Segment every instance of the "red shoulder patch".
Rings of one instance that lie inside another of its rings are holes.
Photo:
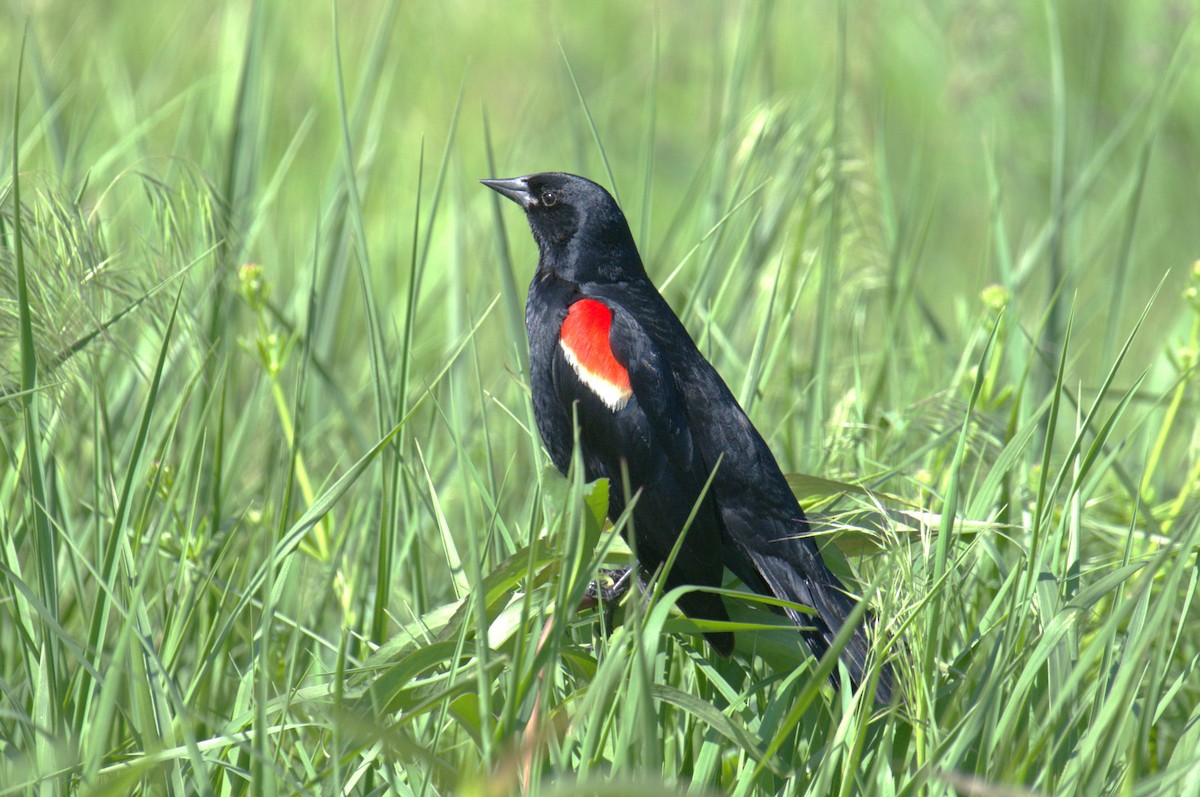
[[[591,390],[611,409],[616,411],[624,407],[632,393],[628,372],[614,356],[609,339],[612,320],[612,311],[599,300],[581,299],[570,306],[567,317],[560,328],[560,344],[566,358],[583,384]]]

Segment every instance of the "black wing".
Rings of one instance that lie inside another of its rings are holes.
[[[604,300],[612,315],[608,338],[612,355],[628,374],[629,392],[617,409],[585,381],[560,346],[554,357],[553,378],[556,391],[569,414],[574,405],[579,425],[581,455],[589,478],[609,478],[609,516],[615,520],[625,510],[626,483],[630,497],[639,494],[632,513],[633,543],[640,564],[651,572],[666,561],[695,506],[697,509],[666,582],[668,588],[684,585],[721,586],[723,572],[721,533],[713,499],[708,494],[700,501],[709,474],[694,443],[679,390],[662,354],[632,315],[611,299]],[[680,598],[679,607],[689,616],[723,621],[729,619],[719,595],[693,591]],[[712,633],[705,635],[717,651],[727,656],[733,649],[732,633]]]
[[[789,610],[784,613],[803,629],[807,646],[820,659],[856,605],[822,559],[806,519],[772,453],[718,373],[697,349],[687,332],[654,288],[646,282],[641,291],[624,290],[625,307],[636,308],[638,318],[646,319],[646,331],[671,363],[677,395],[686,398],[684,424],[693,430],[694,458],[714,466],[720,460],[720,471],[712,486],[725,565],[753,591],[814,608],[816,615]],[[869,619],[857,628],[841,654],[856,685],[862,683],[871,646],[865,629],[874,623]],[[890,666],[883,665],[876,688],[876,702],[889,703],[895,685]],[[830,675],[836,686],[837,674]]]

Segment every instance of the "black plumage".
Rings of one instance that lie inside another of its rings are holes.
[[[539,262],[529,290],[526,309],[533,402],[539,431],[556,467],[566,473],[574,442],[573,411],[578,419],[581,455],[588,479],[611,479],[609,516],[615,520],[625,509],[624,479],[637,499],[632,514],[635,547],[640,565],[651,572],[665,562],[714,467],[718,470],[701,503],[665,584],[668,588],[681,585],[720,586],[725,566],[755,592],[813,608],[815,615],[785,610],[797,626],[812,627],[804,636],[814,655],[822,656],[854,605],[822,560],[805,517],[770,450],[716,370],[700,353],[687,331],[647,276],[624,216],[606,189],[582,177],[546,172],[513,179],[481,181],[523,207],[539,250]],[[693,590],[678,602],[688,616],[717,620],[728,619],[720,596]],[[864,627],[858,627],[841,655],[855,684],[862,682],[869,646]],[[890,703],[894,677],[885,665],[876,688],[876,701]],[[707,640],[723,656],[733,651],[733,633],[706,633]]]

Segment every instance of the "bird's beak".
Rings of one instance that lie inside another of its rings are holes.
[[[506,179],[480,179],[481,183],[517,203],[523,208],[528,208],[532,202],[532,197],[524,177]]]

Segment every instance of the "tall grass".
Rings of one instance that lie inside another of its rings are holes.
[[[176,9],[8,6],[0,230],[0,794],[986,794],[1155,794],[1200,792],[1200,636],[1195,629],[1198,457],[1196,370],[1200,348],[1200,235],[1193,220],[1197,145],[1194,11],[1027,2],[957,11],[934,6],[707,4],[679,8],[403,6],[182,5]],[[529,409],[522,301],[534,250],[519,215],[473,180],[558,168],[602,178],[621,198],[653,277],[764,432],[821,532],[830,565],[871,600],[904,697],[883,711],[865,694],[826,685],[837,659],[811,660],[794,631],[731,581],[728,602],[740,629],[734,658],[715,658],[661,589],[598,608],[585,599],[590,582],[631,557],[604,513],[608,486],[549,469]]]

